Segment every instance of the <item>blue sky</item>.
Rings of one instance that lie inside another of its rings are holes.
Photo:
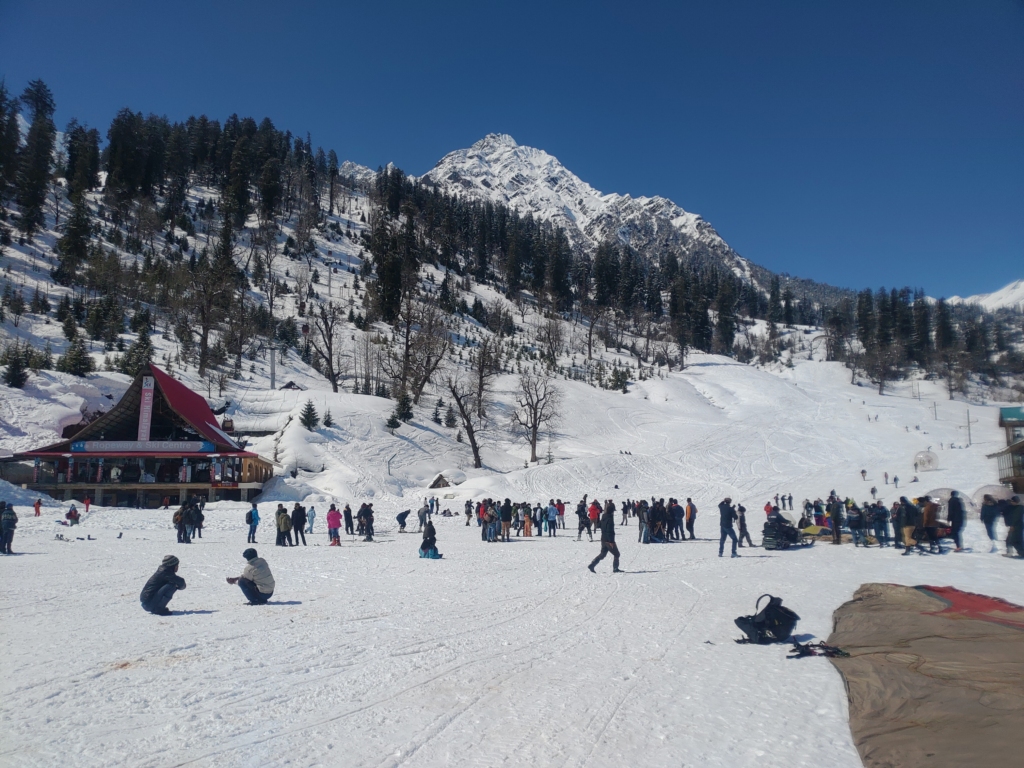
[[[42,77],[55,92],[60,126],[73,116],[104,130],[121,106],[184,120],[189,114],[269,116],[279,127],[312,134],[313,142],[372,168],[391,161],[412,173],[422,173],[450,150],[467,146],[489,132],[511,133],[520,143],[544,148],[598,190],[664,196],[705,217],[739,253],[771,269],[854,288],[916,285],[936,296],[990,291],[1024,275],[1024,3],[1019,0],[933,0],[633,2],[483,2],[239,3],[15,2],[0,0],[0,76],[18,93],[30,78]]]

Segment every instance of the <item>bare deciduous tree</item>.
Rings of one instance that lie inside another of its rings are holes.
[[[557,317],[548,317],[537,329],[536,339],[542,350],[543,355],[549,359],[553,365],[557,363],[557,358],[565,344],[563,324]]]
[[[462,428],[466,431],[467,438],[472,451],[475,468],[480,468],[482,464],[478,439],[478,432],[484,421],[477,414],[482,410],[478,402],[473,383],[468,380],[457,368],[453,367],[446,375],[444,381],[444,386],[448,391],[457,411]]]
[[[340,361],[338,345],[339,341],[339,331],[343,324],[345,319],[344,313],[340,307],[332,302],[319,304],[310,314],[312,322],[312,332],[310,336],[311,343],[321,362],[322,371],[331,384],[333,392],[338,393],[338,383],[340,376]]]
[[[525,371],[520,375],[515,398],[517,407],[512,414],[512,426],[524,430],[531,449],[530,462],[537,462],[536,450],[539,436],[542,429],[555,423],[559,417],[558,409],[561,401],[561,393],[550,377]]]

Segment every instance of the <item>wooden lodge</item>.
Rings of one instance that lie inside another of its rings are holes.
[[[999,425],[1005,429],[1007,447],[987,457],[998,459],[999,482],[1013,486],[1013,490],[1018,493],[1024,493],[1024,407],[1017,406],[1000,408],[1000,414]]]
[[[117,405],[68,439],[3,460],[20,464],[2,473],[10,480],[58,499],[82,501],[88,496],[96,505],[145,507],[152,508],[168,503],[175,505],[195,495],[210,501],[223,500],[247,501],[258,494],[273,473],[272,462],[244,449],[221,428],[205,399],[155,366],[150,365],[136,377]]]

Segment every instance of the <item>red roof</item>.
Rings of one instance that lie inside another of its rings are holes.
[[[205,399],[161,370],[151,363],[149,367],[156,382],[171,408],[208,440],[219,446],[229,446],[235,450],[239,448],[238,444],[218,427],[215,417]]]

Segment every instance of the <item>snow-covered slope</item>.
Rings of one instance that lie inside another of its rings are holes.
[[[949,299],[949,303],[977,304],[987,311],[991,312],[1005,308],[1024,311],[1024,279],[1017,279],[995,292],[984,294],[979,294],[963,298],[956,296]]]
[[[421,179],[451,193],[504,204],[523,214],[528,213],[564,228],[573,245],[589,249],[608,239],[616,239],[639,250],[672,249],[684,254],[718,261],[742,276],[749,276],[750,264],[733,251],[705,220],[662,197],[637,197],[599,192],[571,172],[555,158],[542,150],[517,144],[512,137],[504,134],[490,134],[468,148],[449,153]]]

